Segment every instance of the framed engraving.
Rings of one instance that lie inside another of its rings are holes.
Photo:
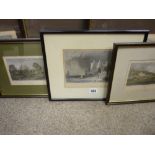
[[[133,62],[130,64],[130,68],[128,73],[126,85],[128,86],[145,85],[155,84],[155,61],[147,61],[141,60],[143,61],[137,61]]]
[[[113,45],[113,43],[118,42],[134,42],[132,41],[142,42],[147,40],[148,30],[136,31],[73,31],[67,31],[63,32],[59,31],[53,32],[41,32],[41,39],[44,59],[47,77],[47,81],[49,96],[49,100],[105,100],[107,93],[108,75],[109,65],[111,61],[111,57]]]
[[[15,40],[1,40],[0,43],[0,68],[1,72],[0,77],[0,93],[1,93],[0,97],[42,97],[47,96],[46,80],[45,75],[43,59],[41,48],[40,40],[38,39],[17,39]]]
[[[3,58],[8,75],[11,85],[45,85],[46,83],[45,74],[44,69],[43,60],[42,56],[6,56],[7,57],[3,57]]]
[[[64,49],[63,52],[63,57],[64,65],[63,63],[64,69],[64,77],[65,85],[66,89],[68,87],[76,88],[77,87],[81,88],[86,87],[103,87],[103,84],[107,83],[108,77],[107,72],[109,65],[109,61],[111,57],[111,50],[104,50],[96,49],[98,50],[88,49]]]
[[[149,102],[155,100],[154,94],[155,90],[155,44],[153,43],[129,43],[127,44],[115,44],[114,47],[114,51],[112,57],[113,62],[111,68],[112,68],[110,78],[110,83],[108,91],[108,95],[107,104],[116,104],[143,102]]]

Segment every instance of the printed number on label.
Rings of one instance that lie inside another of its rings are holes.
[[[95,88],[91,88],[89,91],[89,93],[95,94],[96,92],[97,94],[97,89]]]

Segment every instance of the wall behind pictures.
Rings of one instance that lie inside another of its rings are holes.
[[[68,19],[58,20],[58,19],[53,20],[47,19],[43,20],[30,19],[26,20],[23,20],[23,22],[27,38],[28,37],[39,37],[39,34],[40,30],[80,30],[89,29],[89,20],[82,20],[78,19],[80,20]]]
[[[21,38],[22,37],[39,37],[39,33],[41,29],[63,30],[82,30],[86,29],[97,30],[107,30],[116,29],[120,30],[125,29],[147,29],[151,30],[151,34],[155,34],[155,20],[153,19],[93,19],[89,20],[75,19],[77,20],[71,19],[44,19],[28,19],[24,20],[10,19],[4,20],[6,19],[1,19],[0,22],[0,31],[13,30],[15,30],[17,32],[17,36]],[[155,37],[154,38],[155,35],[152,35],[150,38],[154,39]]]
[[[69,19],[57,20],[45,19],[47,20],[41,19],[38,20],[34,19],[28,19],[24,20],[18,19],[0,19],[0,31],[4,31],[15,30],[17,34],[18,38],[23,38],[28,37],[32,38],[39,37],[40,35],[40,30],[44,29],[61,30],[81,30],[88,29],[87,25],[88,27],[89,20],[73,20]]]
[[[125,29],[148,29],[152,32],[150,33],[155,33],[155,20],[153,19],[109,19],[97,20],[94,19],[90,20],[90,29],[105,29],[103,30],[109,29],[107,30],[116,29],[120,30]]]
[[[20,25],[20,21],[16,19],[0,19],[0,31],[6,31],[15,30],[17,35],[17,37],[22,38],[20,37],[24,37],[23,36]]]
[[[93,20],[90,20],[89,28],[92,30],[100,29],[105,30],[111,30],[116,29],[120,30],[127,29],[149,29],[150,31],[149,38],[148,36],[148,41],[155,41],[155,20],[153,19],[103,19],[99,20],[95,19],[91,19]]]

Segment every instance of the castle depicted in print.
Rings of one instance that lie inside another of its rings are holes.
[[[95,51],[90,50],[84,51],[86,50],[78,51],[70,51],[64,52],[64,57],[65,73],[65,77],[67,82],[77,83],[90,82],[106,82],[108,78],[107,76],[107,72],[109,63],[109,59],[111,54],[112,53],[108,51],[94,50]]]

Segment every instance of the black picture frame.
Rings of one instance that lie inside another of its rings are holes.
[[[13,44],[20,43],[18,44],[22,43],[20,44],[24,43],[22,44],[27,43],[39,43],[41,44],[40,38],[20,38],[16,39],[10,39],[0,40],[0,44],[4,44],[2,45],[9,44]],[[0,98],[47,98],[48,96],[48,91],[44,94],[39,94],[41,95],[34,94],[30,95],[30,94],[23,95],[19,94],[20,95],[16,94],[18,95],[11,95],[5,94],[5,95],[0,92]],[[42,54],[41,48],[40,50],[40,54]],[[24,53],[21,53],[22,56]],[[45,86],[46,88],[46,85]]]
[[[107,94],[106,105],[115,105],[130,104],[142,103],[151,102],[155,102],[155,99],[145,100],[139,100],[131,101],[115,102],[110,102],[110,96],[112,88],[113,78],[114,80],[114,73],[117,59],[118,49],[120,47],[124,47],[128,48],[133,47],[155,47],[155,42],[146,42],[142,43],[115,43],[113,46],[112,60],[111,62],[109,74],[109,81],[108,90]]]
[[[60,31],[46,30],[42,30],[41,32],[40,30],[40,34],[42,49],[44,62],[45,70],[47,81],[47,85],[49,97],[49,101],[106,101],[107,98],[98,99],[82,98],[68,98],[58,99],[52,98],[52,92],[50,88],[50,82],[49,78],[48,69],[46,53],[45,48],[44,35],[47,34],[58,34],[56,35],[63,34],[144,34],[144,37],[143,42],[146,42],[148,37],[148,35],[150,31],[148,30],[92,30],[76,31]]]

